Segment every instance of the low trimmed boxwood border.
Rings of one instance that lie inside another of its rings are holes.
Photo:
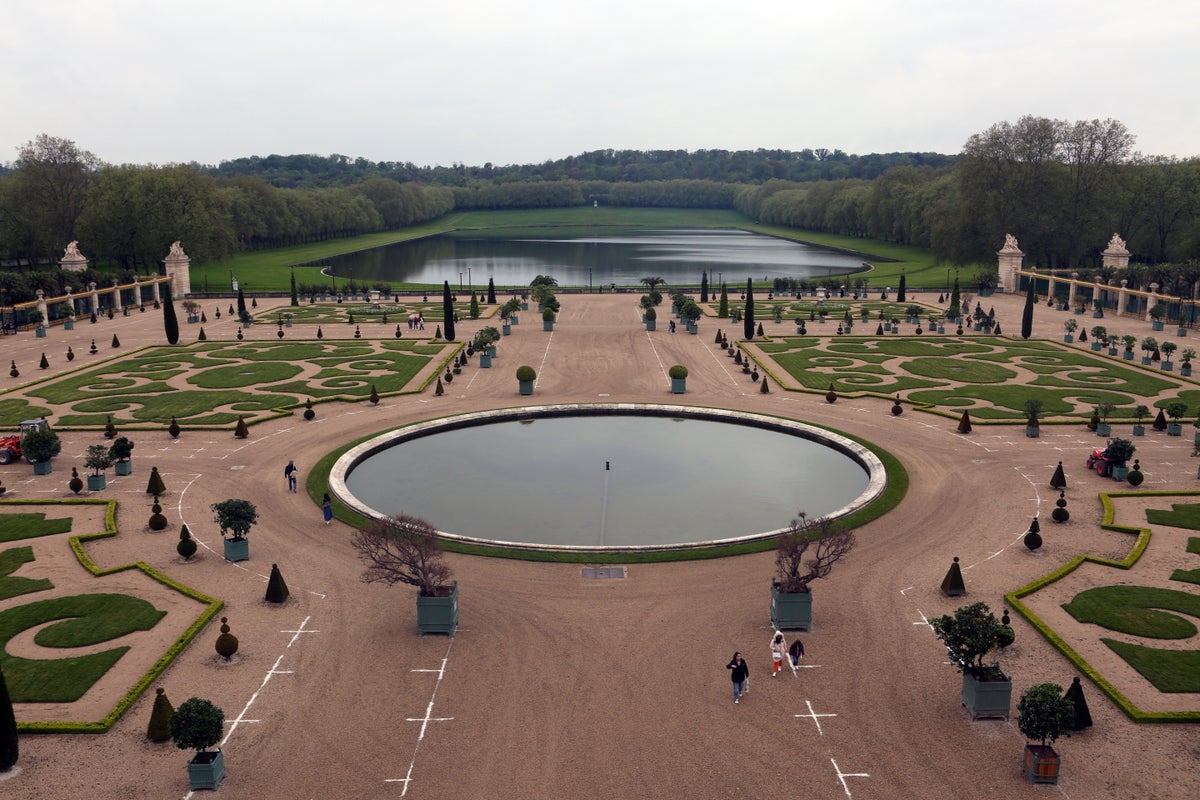
[[[70,537],[69,544],[80,564],[94,576],[99,577],[136,568],[152,579],[191,598],[207,605],[198,617],[154,663],[102,719],[94,722],[74,722],[66,721],[44,722],[31,721],[17,722],[19,733],[105,733],[114,725],[223,607],[223,601],[210,597],[172,579],[148,564],[140,561],[108,569],[99,568],[86,552],[84,543],[117,535],[116,520],[117,500],[22,500],[0,501],[0,506],[29,505],[54,506],[106,504],[104,532]]]
[[[446,551],[482,556],[530,561],[574,563],[613,563],[618,564],[651,563],[718,558],[774,550],[777,540],[770,538],[708,548],[655,551],[642,553],[612,553],[545,551],[476,545],[444,539],[441,544]],[[883,464],[888,477],[887,484],[875,502],[842,518],[842,522],[852,528],[867,524],[893,509],[906,495],[909,485],[908,473],[899,460],[888,451],[871,442],[846,432],[805,420],[806,424],[843,436],[865,447],[875,454]],[[320,458],[309,472],[305,488],[313,502],[319,506],[323,495],[327,490],[330,471],[338,458],[353,447],[379,435],[385,431],[378,431],[349,442]],[[362,527],[368,523],[367,519],[334,500],[334,515],[338,520],[354,527]],[[782,415],[761,414],[787,420],[793,419]]]
[[[1200,496],[1200,491],[1163,491],[1159,492],[1123,492],[1101,493],[1099,497],[1103,507],[1102,529],[1136,536],[1136,540],[1127,556],[1121,562],[1088,555],[1078,555],[1058,569],[1004,596],[1007,602],[1028,621],[1076,667],[1089,677],[1134,722],[1200,722],[1200,711],[1162,712],[1148,712],[1140,709],[1059,636],[1025,604],[1020,599],[1063,578],[1083,564],[1088,562],[1124,570],[1130,570],[1144,553],[1152,537],[1150,529],[1113,524],[1114,512],[1112,497],[1129,497]]]

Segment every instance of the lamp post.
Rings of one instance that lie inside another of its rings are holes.
[[[459,274],[460,280],[460,292],[463,288],[463,274],[460,270]]]

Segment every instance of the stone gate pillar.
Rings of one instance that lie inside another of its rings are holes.
[[[114,279],[113,282],[113,308],[115,313],[121,313],[123,308],[122,300],[118,280]]]
[[[1120,280],[1120,288],[1118,293],[1117,314],[1119,316],[1123,314],[1126,307],[1127,285],[1128,281],[1125,279]]]
[[[1078,272],[1072,272],[1069,286],[1069,290],[1067,304],[1069,311],[1074,309],[1078,283]]]
[[[1158,298],[1157,293],[1158,287],[1157,283],[1152,282],[1149,286],[1149,293],[1147,301],[1146,311],[1144,317],[1144,321],[1151,322],[1152,318],[1149,312],[1158,302]]]
[[[99,316],[100,312],[98,292],[97,291],[95,282],[89,282],[88,287],[90,291],[90,296],[91,312]]]
[[[183,250],[180,241],[174,241],[171,246],[168,254],[164,261],[165,270],[167,275],[171,276],[171,294],[173,298],[184,299],[190,292],[190,259]],[[156,300],[157,298],[157,284],[156,286]]]
[[[154,303],[160,303],[160,285],[158,276],[152,276],[152,297]]]
[[[998,287],[1003,292],[1017,292],[1019,288],[1019,277],[1017,273],[1021,268],[1024,254],[1019,248],[1015,236],[1006,233],[1006,240],[1003,248],[997,252],[999,274]]]
[[[36,308],[42,314],[42,319],[38,326],[42,328],[49,328],[49,320],[48,307],[44,295],[44,290],[38,288],[36,291],[37,304]]]

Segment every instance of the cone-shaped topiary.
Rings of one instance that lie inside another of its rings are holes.
[[[877,326],[876,335],[880,335],[880,336],[884,334],[882,323],[878,323]]]
[[[380,398],[375,385],[372,383],[368,400],[373,404],[377,406],[380,401]]]
[[[239,439],[243,439],[248,437],[248,428],[245,421],[244,416],[239,416],[235,429],[234,436]]]
[[[93,338],[90,345],[90,351],[89,349],[90,354],[94,355],[98,353],[98,349]]]
[[[825,396],[826,402],[831,404],[835,402],[838,398],[836,393],[834,384],[831,383],[828,391]]]
[[[1094,408],[1091,416],[1086,426],[1089,431],[1095,432],[1100,424],[1100,420],[1098,408]]]
[[[272,567],[265,596],[265,601],[273,603],[282,603],[288,599],[289,595],[289,590],[276,564],[272,564]]]
[[[316,338],[321,339],[323,339],[323,332],[321,326],[318,326],[318,329],[316,333]]]
[[[740,349],[735,353],[734,363],[740,366],[743,362]]]
[[[305,409],[303,413],[304,419],[310,421],[314,419],[316,415],[313,406],[311,398],[307,398],[305,405]]]
[[[1140,462],[1135,459],[1133,467],[1128,473],[1126,478],[1129,484],[1135,488],[1141,485],[1144,480],[1144,476],[1140,469]]]
[[[179,541],[176,546],[177,552],[184,560],[190,559],[195,553],[197,549],[197,543],[191,536],[187,524],[181,526]]]
[[[120,342],[118,336],[114,333],[112,340],[111,346],[114,348],[120,348]]]
[[[1002,335],[1002,331],[1000,323],[996,323],[994,330],[994,335],[998,335],[996,336]]]
[[[1167,429],[1167,423],[1164,411],[1160,409],[1152,425],[1153,429],[1157,431],[1162,431]]]
[[[968,434],[972,432],[972,427],[968,411],[964,410],[960,419],[957,429],[958,432],[964,434]]]
[[[1070,514],[1066,508],[1067,502],[1065,499],[1065,492],[1060,491],[1060,495],[1056,503],[1056,508],[1052,511],[1051,516],[1053,521],[1060,524],[1067,522],[1070,518]]]
[[[45,353],[43,351],[39,364],[39,369],[46,369],[49,367],[49,363]]]
[[[174,439],[179,437],[181,429],[174,415],[168,428],[168,434]]]
[[[19,753],[18,731],[12,701],[2,669],[0,669],[0,773],[7,772],[13,768],[18,761]]]
[[[1062,461],[1059,461],[1050,481],[1050,487],[1053,489],[1066,489],[1067,483],[1063,467]]]
[[[170,723],[170,719],[174,712],[174,708],[165,694],[165,690],[160,687],[156,689],[156,694],[147,730],[146,739],[155,742],[163,742],[171,739]]]
[[[165,484],[156,466],[153,465],[145,493],[155,495],[160,495],[166,492]]]
[[[83,481],[79,476],[76,468],[72,468],[72,476],[68,484],[69,489],[75,494],[79,494],[82,490],[83,486]]]
[[[898,416],[903,413],[903,408],[899,396],[897,395],[892,406],[891,411],[892,414]]]
[[[112,420],[111,415],[108,415],[106,419],[106,423],[103,436],[107,439],[114,439],[117,435],[117,430]]]
[[[769,389],[767,377],[763,375],[761,383],[760,394],[767,394],[771,391]]]
[[[442,338],[441,327],[442,326],[438,325],[435,330],[434,339],[436,340]]]
[[[230,628],[226,617],[221,618],[220,634],[217,638],[215,644],[216,652],[228,662],[237,651],[239,644],[238,639],[230,633]]]
[[[941,585],[941,591],[946,595],[951,597],[965,595],[965,586],[959,562],[959,558],[956,555]]]
[[[203,327],[201,327],[198,334],[198,341],[206,341],[207,337],[205,331]]]
[[[760,337],[764,336],[764,331],[761,321],[757,327],[756,333]]]
[[[1075,677],[1071,685],[1064,694],[1064,698],[1072,702],[1074,711],[1073,716],[1068,725],[1071,730],[1076,731],[1091,727],[1093,723],[1079,677]]]
[[[440,376],[439,376],[436,383],[435,394],[437,396],[442,396],[445,392]]]

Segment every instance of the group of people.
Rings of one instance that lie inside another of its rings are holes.
[[[789,646],[781,631],[776,630],[772,636],[769,646],[772,659],[772,678],[781,671],[785,658],[789,658],[794,671],[804,655],[804,647],[798,636]],[[739,704],[741,696],[749,692],[749,670],[747,662],[743,659],[740,651],[736,651],[726,667],[731,673],[734,701]]]
[[[298,469],[295,465],[293,460],[290,459],[284,470],[284,475],[287,482],[288,491],[294,493],[298,492]],[[323,518],[326,525],[330,525],[333,517],[332,500],[328,492],[323,495],[322,508]]]

